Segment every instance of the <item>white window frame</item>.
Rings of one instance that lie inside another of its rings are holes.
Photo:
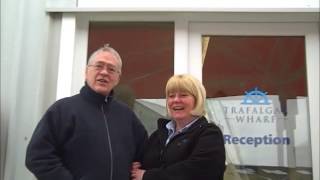
[[[175,26],[174,33],[174,74],[186,73],[190,73],[202,79],[201,40],[201,34],[205,33],[227,35],[301,35],[305,36],[306,42],[306,48],[308,92],[310,113],[312,155],[313,175],[313,179],[319,179],[319,95],[319,28],[317,24],[319,21],[317,13],[281,13],[277,12],[271,13],[265,13],[243,12],[239,13],[227,12],[219,12],[213,13],[203,12],[193,13],[173,12],[169,13],[155,12],[130,12],[111,12],[107,13],[101,12],[65,12],[62,16],[58,77],[56,100],[77,93],[82,85],[83,86],[88,44],[88,29],[90,21],[121,22],[137,21],[142,22],[174,22]]]

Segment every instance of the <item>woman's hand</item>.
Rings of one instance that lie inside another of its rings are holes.
[[[131,175],[132,180],[142,180],[143,176],[143,175],[145,172],[145,170],[139,168],[141,168],[141,163],[137,162],[133,162],[132,164]]]

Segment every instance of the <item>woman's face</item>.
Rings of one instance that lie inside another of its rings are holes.
[[[169,93],[167,99],[167,103],[168,109],[170,113],[172,118],[177,121],[181,120],[184,121],[191,120],[193,119],[193,115],[191,113],[195,106],[195,98],[190,94],[186,92],[171,92],[173,93]]]

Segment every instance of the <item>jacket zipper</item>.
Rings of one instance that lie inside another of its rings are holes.
[[[109,126],[107,122],[107,117],[105,113],[103,103],[101,106],[101,110],[103,115],[105,127],[106,128],[107,136],[108,143],[110,155],[110,180],[114,179],[113,178],[113,153],[112,148],[111,139],[109,131]]]

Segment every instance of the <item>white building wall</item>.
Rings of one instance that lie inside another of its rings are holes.
[[[57,68],[57,37],[54,35],[59,35],[60,28],[59,27],[60,17],[54,15],[50,16],[45,10],[45,3],[41,0],[31,0],[27,1],[21,0],[6,0],[1,2],[1,127],[1,158],[0,156],[1,164],[0,180],[30,180],[34,178],[24,166],[26,146],[36,124],[49,105],[55,100]]]

